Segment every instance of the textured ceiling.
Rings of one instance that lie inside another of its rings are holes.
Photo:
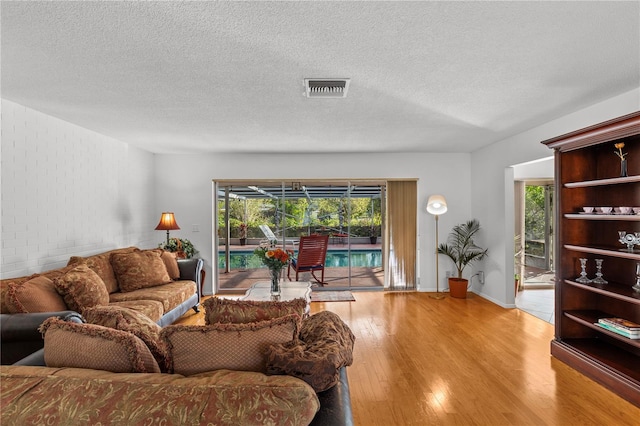
[[[1,1],[1,97],[154,152],[467,152],[640,86],[640,2],[347,2],[131,2]],[[307,99],[302,95],[304,78],[351,78],[347,99]]]

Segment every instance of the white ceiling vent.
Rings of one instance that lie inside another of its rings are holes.
[[[309,98],[344,98],[346,97],[349,86],[350,79],[304,79],[305,91],[305,96]]]

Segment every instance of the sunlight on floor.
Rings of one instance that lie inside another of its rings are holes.
[[[526,289],[516,294],[516,306],[520,309],[545,321],[554,324],[554,295],[555,289]]]

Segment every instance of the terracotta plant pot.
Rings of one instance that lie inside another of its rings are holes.
[[[467,297],[467,293],[468,281],[467,279],[462,279],[453,277],[449,277],[448,281],[449,285],[450,296],[456,298],[461,298],[463,299]]]

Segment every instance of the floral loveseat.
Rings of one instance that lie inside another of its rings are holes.
[[[2,364],[11,364],[43,347],[43,341],[37,329],[44,320],[53,316],[61,317],[74,312],[82,314],[86,309],[98,306],[117,306],[129,308],[139,312],[162,326],[172,323],[190,309],[199,310],[200,273],[203,263],[201,259],[177,260],[174,254],[157,249],[145,250],[132,247],[105,252],[87,257],[72,256],[66,267],[28,276],[0,280],[0,319],[2,346]]]
[[[288,302],[263,302],[221,301],[214,297],[205,302],[207,326],[170,325],[162,328],[141,314],[125,307],[111,306],[85,309],[85,316],[89,323],[68,322],[57,318],[48,318],[40,329],[44,337],[44,349],[15,365],[0,367],[2,406],[0,422],[4,424],[128,424],[333,425],[353,425],[345,367],[351,364],[354,336],[337,315],[326,311],[301,320],[305,304],[304,299]]]

